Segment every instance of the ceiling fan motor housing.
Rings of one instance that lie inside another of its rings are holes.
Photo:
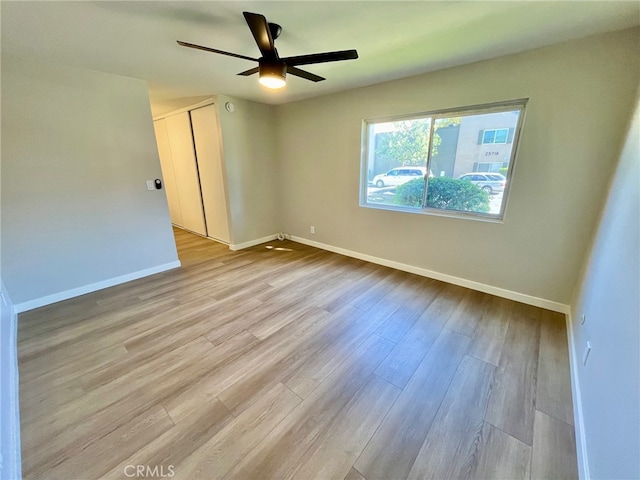
[[[276,23],[268,22],[268,26],[273,40],[277,39],[280,35],[282,31],[282,27]]]
[[[284,62],[277,60],[272,60],[261,58],[259,60],[259,64],[260,74],[267,75],[277,76],[285,78],[286,74],[286,65]]]

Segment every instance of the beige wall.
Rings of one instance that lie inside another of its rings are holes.
[[[27,309],[179,265],[172,233],[164,190],[147,191],[145,180],[162,178],[145,81],[85,70],[14,62],[2,57],[2,279],[17,309]]]
[[[230,218],[232,247],[271,235],[281,230],[280,211],[276,183],[278,179],[275,148],[276,137],[273,118],[274,114],[274,107],[227,96],[219,95],[216,102],[220,123]],[[229,113],[225,108],[226,102],[232,102],[236,109]]]
[[[620,148],[639,79],[638,48],[639,30],[635,29],[594,37],[537,50],[277,107],[279,186],[284,230],[288,233],[325,244],[568,305],[615,163],[611,154]],[[505,220],[503,224],[379,210],[359,207],[361,130],[362,119],[507,100],[529,98],[520,151],[517,158]],[[316,235],[309,234],[310,224],[316,226]]]

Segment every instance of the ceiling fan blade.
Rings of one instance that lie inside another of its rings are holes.
[[[287,73],[296,76],[315,82],[323,81],[325,78],[303,70],[291,66],[287,66]]]
[[[256,68],[253,68],[237,74],[237,75],[244,76],[248,76],[259,72],[259,67],[254,67]]]
[[[197,49],[205,51],[224,55],[244,59],[254,61],[258,61],[258,59],[246,56],[228,52],[215,49],[185,42],[177,41],[178,44],[185,47]]]
[[[270,59],[278,58],[275,48],[274,41],[266,18],[262,15],[249,12],[242,12],[259,49],[263,57]]]
[[[285,62],[289,66],[304,65],[322,63],[346,60],[356,59],[358,58],[358,54],[356,50],[346,50],[342,51],[337,51],[297,56],[282,58],[281,60]]]

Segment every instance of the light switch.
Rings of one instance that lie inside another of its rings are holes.
[[[147,190],[154,190],[156,189],[155,184],[153,180],[146,180]]]

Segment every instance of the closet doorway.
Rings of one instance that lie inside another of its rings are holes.
[[[224,243],[230,244],[230,231],[225,180],[224,164],[217,109],[215,103],[207,103],[173,112],[154,119],[154,126],[170,215],[172,223],[179,227]]]

